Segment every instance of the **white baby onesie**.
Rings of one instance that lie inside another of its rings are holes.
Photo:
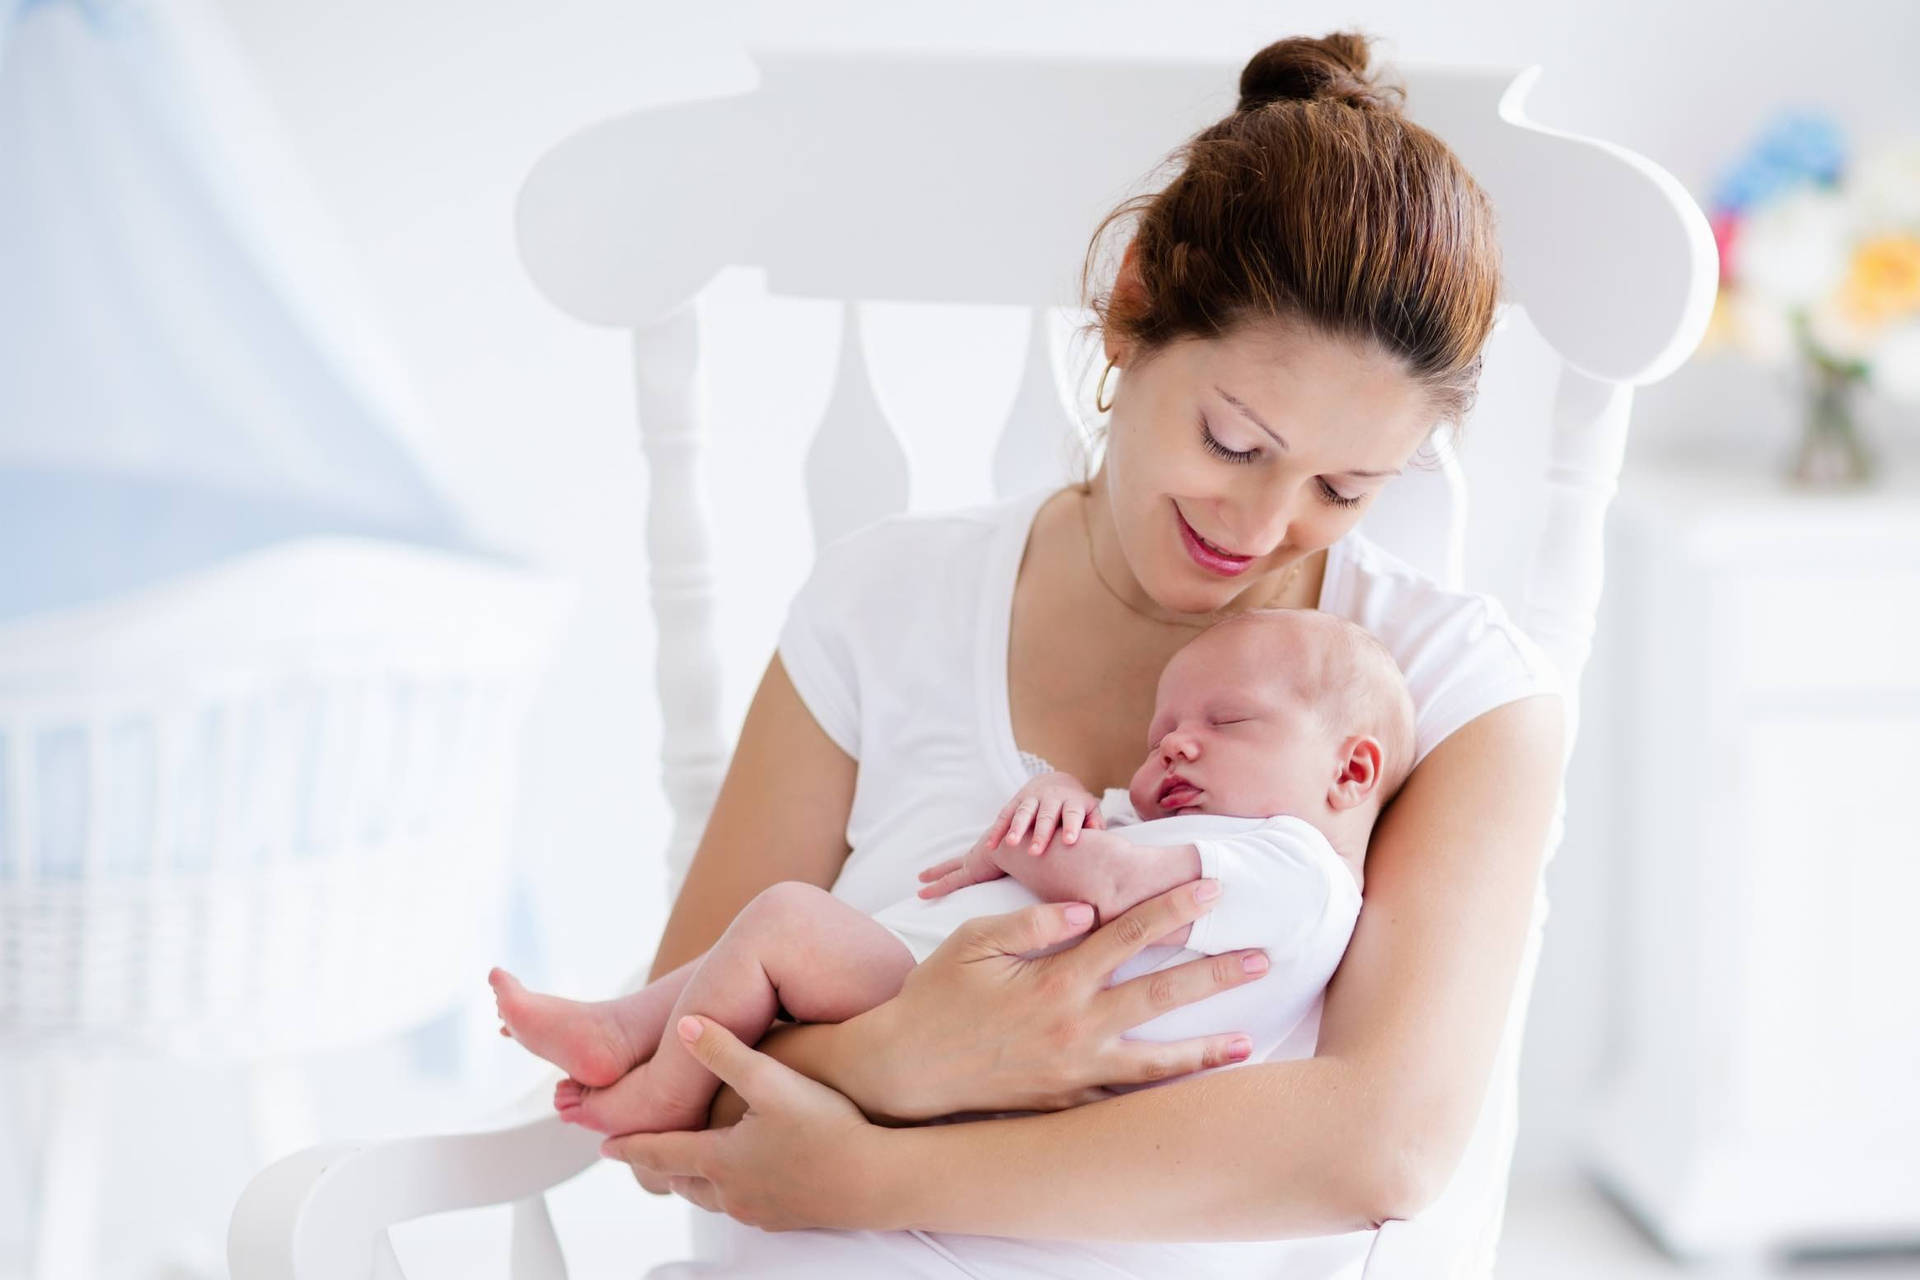
[[[1357,919],[1362,897],[1352,872],[1317,828],[1295,816],[1257,818],[1196,814],[1138,822],[1123,792],[1115,789],[1102,804],[1110,829],[1137,843],[1158,846],[1194,843],[1203,876],[1220,879],[1223,891],[1212,909],[1195,920],[1186,946],[1150,945],[1115,969],[1108,986],[1212,954],[1248,948],[1264,948],[1273,966],[1260,978],[1166,1012],[1124,1033],[1127,1038],[1166,1042],[1235,1031],[1251,1036],[1254,1048],[1247,1062],[1261,1062],[1312,1008],[1343,955]],[[935,899],[910,897],[884,907],[872,917],[900,938],[919,963],[956,928],[970,918],[1019,910],[1042,900],[1010,876],[971,885]]]

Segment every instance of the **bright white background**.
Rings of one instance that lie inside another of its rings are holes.
[[[1900,0],[1529,3],[1257,3],[1220,0],[933,4],[852,3],[685,5],[587,0],[329,0],[216,0],[323,202],[358,256],[381,323],[437,423],[439,465],[486,536],[580,583],[581,606],[529,728],[518,853],[534,884],[547,983],[577,992],[601,991],[650,957],[666,908],[659,855],[665,824],[642,553],[644,481],[620,336],[578,326],[542,303],[518,269],[511,240],[512,195],[537,153],[567,131],[634,105],[745,87],[745,42],[1207,55],[1239,59],[1276,37],[1356,24],[1382,38],[1390,59],[1545,67],[1530,109],[1542,123],[1623,143],[1670,169],[1704,203],[1717,169],[1779,104],[1824,106],[1855,137],[1920,120],[1920,7]],[[827,393],[839,322],[833,306],[766,299],[752,276],[730,273],[710,295],[711,500],[721,574],[720,628],[727,722],[736,727],[804,564],[804,549],[761,540],[775,510],[783,527],[801,520],[798,459]],[[1549,884],[1554,901],[1525,1052],[1517,1187],[1566,1168],[1571,1122],[1602,1062],[1609,993],[1605,745],[1591,724],[1573,768],[1566,839]],[[985,497],[987,481],[980,447],[952,443],[997,427],[1014,390],[1025,329],[1017,312],[874,310],[870,340],[882,399],[909,438],[917,506],[940,507]],[[1764,380],[1721,362],[1691,367],[1638,399],[1633,446],[1783,453],[1792,439],[1791,407]],[[1892,432],[1897,412],[1869,403],[1869,429]],[[1588,699],[1604,697],[1604,640]]]

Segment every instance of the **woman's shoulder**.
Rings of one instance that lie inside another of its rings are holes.
[[[945,510],[896,512],[849,530],[820,547],[815,554],[815,574],[825,572],[860,581],[881,581],[896,590],[903,583],[890,572],[896,569],[917,570],[914,577],[923,579],[931,565],[978,565],[999,536],[1008,531],[1010,522],[1033,495],[1026,494]]]
[[[1416,709],[1416,761],[1458,727],[1493,707],[1540,692],[1563,693],[1562,677],[1549,655],[1511,616],[1498,596],[1446,585],[1354,529],[1332,552],[1320,608],[1348,618],[1374,634],[1393,654],[1407,682]]]

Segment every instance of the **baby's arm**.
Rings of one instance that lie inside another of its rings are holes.
[[[988,872],[1010,876],[1045,901],[1085,901],[1096,909],[1094,929],[1142,901],[1199,876],[1201,862],[1195,844],[1164,846],[1137,844],[1111,830],[1083,828],[1073,845],[1055,839],[1043,856],[1035,856],[1023,845],[1009,846],[997,843],[974,848],[966,857],[986,864],[969,871],[965,879],[950,875],[919,891],[923,898],[938,897],[956,887],[993,877]],[[1155,944],[1184,945],[1192,925],[1184,925],[1177,931],[1157,940]]]

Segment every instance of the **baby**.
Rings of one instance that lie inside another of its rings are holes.
[[[1157,894],[1204,875],[1220,879],[1223,893],[1209,913],[1150,944],[1114,971],[1109,986],[1196,958],[1251,947],[1265,948],[1273,968],[1267,976],[1172,1010],[1129,1031],[1126,1038],[1173,1041],[1239,1029],[1252,1043],[1232,1061],[1264,1057],[1310,1012],[1345,950],[1358,914],[1366,845],[1378,814],[1412,769],[1413,707],[1400,672],[1384,646],[1356,624],[1320,611],[1271,609],[1244,612],[1208,627],[1172,657],[1160,676],[1147,754],[1126,791],[1109,790],[1106,808],[1071,776],[1056,771],[1028,781],[969,852],[923,870],[919,893],[869,916],[820,888],[795,880],[772,885],[746,905],[710,950],[631,995],[588,1004],[530,992],[501,969],[490,974],[506,1034],[569,1073],[554,1095],[562,1117],[608,1134],[702,1128],[720,1083],[667,1028],[688,1012],[713,1018],[750,1045],[766,1032],[781,1007],[802,1022],[841,1022],[896,995],[908,973],[963,921],[1050,900],[1092,903],[1098,924]]]

